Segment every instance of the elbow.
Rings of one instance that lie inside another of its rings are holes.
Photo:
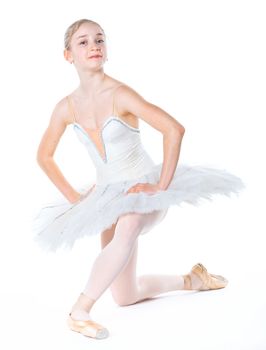
[[[43,169],[44,167],[45,162],[44,159],[37,156],[36,159],[36,161],[39,167]]]
[[[44,168],[45,165],[49,162],[52,157],[51,157],[40,155],[38,152],[36,156],[36,161],[38,165],[42,168]]]
[[[179,124],[178,125],[174,127],[174,132],[178,134],[179,137],[180,135],[181,139],[184,135],[185,133],[185,127],[183,125]]]
[[[43,156],[41,156],[39,152],[37,152],[36,157],[37,158],[35,158],[38,165],[41,165],[42,164],[44,159],[43,160]]]
[[[183,137],[185,132],[185,128],[180,124],[175,124],[170,128],[169,128],[166,134],[163,135],[167,135],[175,140],[182,140]]]
[[[179,128],[179,133],[181,134],[182,138],[185,133],[185,127],[182,125],[180,125]]]

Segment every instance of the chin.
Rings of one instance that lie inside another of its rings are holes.
[[[84,70],[92,72],[95,72],[103,70],[103,64],[99,65],[89,66],[84,67]]]

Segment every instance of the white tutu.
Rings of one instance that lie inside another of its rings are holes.
[[[192,166],[179,165],[176,170],[174,177],[170,185],[166,191],[160,191],[153,194],[148,194],[144,192],[132,193],[125,194],[127,190],[136,183],[158,183],[160,176],[161,164],[154,166],[154,170],[134,180],[124,181],[102,185],[98,185],[82,190],[83,198],[80,202],[73,204],[66,201],[59,202],[45,206],[35,218],[33,230],[37,233],[35,239],[45,250],[55,251],[60,247],[71,249],[75,241],[85,236],[97,235],[117,221],[118,217],[128,212],[147,213],[156,210],[165,209],[172,205],[179,205],[183,202],[189,203],[195,205],[199,204],[201,199],[211,199],[213,195],[218,194],[230,196],[231,192],[237,194],[244,186],[241,180],[237,177],[223,170],[197,166]]]

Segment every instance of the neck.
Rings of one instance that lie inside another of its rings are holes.
[[[79,74],[80,82],[80,84],[77,90],[77,91],[80,95],[85,97],[92,96],[100,92],[103,88],[103,84],[106,76],[102,68],[101,70],[94,72],[85,72],[87,73],[82,72],[82,74]]]

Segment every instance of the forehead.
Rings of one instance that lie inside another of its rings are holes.
[[[83,23],[79,28],[74,34],[73,36],[74,40],[77,40],[82,37],[89,36],[93,36],[104,37],[104,34],[102,30],[97,24],[93,23]]]

